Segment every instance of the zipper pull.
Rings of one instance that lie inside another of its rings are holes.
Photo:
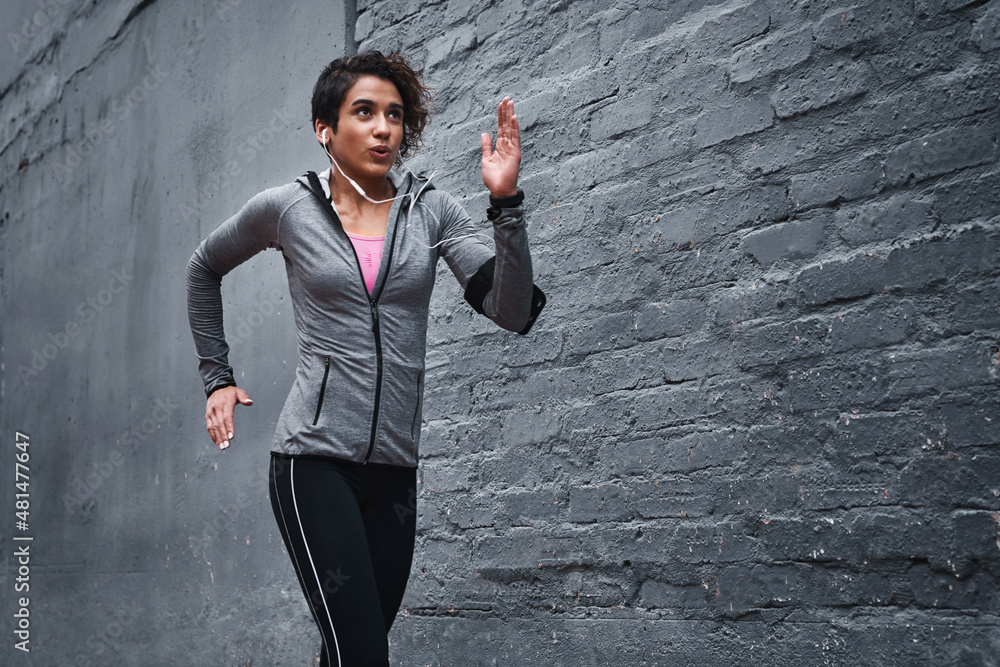
[[[378,333],[378,307],[376,302],[370,302],[370,306],[372,315],[372,329],[373,333]]]

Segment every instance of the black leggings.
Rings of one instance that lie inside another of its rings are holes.
[[[388,667],[388,633],[401,604],[412,561],[416,519],[416,468],[360,463],[320,456],[290,456],[271,452],[269,486],[272,508],[300,584],[322,635],[322,667]]]

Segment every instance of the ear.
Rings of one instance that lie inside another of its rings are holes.
[[[326,145],[332,135],[332,131],[327,124],[320,120],[317,120],[315,124],[315,132],[317,140],[323,145]]]

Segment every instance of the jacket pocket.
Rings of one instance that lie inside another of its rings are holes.
[[[325,356],[325,368],[319,394],[314,418],[312,424],[316,426],[320,415],[325,394],[327,381],[330,367],[330,360],[329,356]]]
[[[424,376],[424,371],[420,371],[418,374],[417,383],[417,400],[412,423],[411,426],[411,437],[415,442],[418,436],[421,424],[423,384]]]

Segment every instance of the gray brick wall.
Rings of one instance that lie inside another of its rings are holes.
[[[200,423],[204,407],[183,310],[183,264],[200,238],[260,189],[324,164],[308,132],[308,95],[321,65],[345,50],[400,48],[424,66],[438,112],[412,165],[481,213],[487,202],[478,171],[478,134],[493,128],[498,98],[512,96],[523,130],[523,177],[536,275],[550,302],[529,337],[503,333],[465,306],[451,274],[442,270],[431,310],[415,561],[402,612],[390,636],[394,665],[1000,665],[1000,275],[1000,165],[1000,1],[912,0],[862,3],[697,1],[359,1],[340,7],[300,2],[293,11],[233,0],[209,6],[124,3],[116,8],[50,3],[53,17],[29,28],[0,73],[3,271],[4,437],[32,433],[32,511],[37,520],[32,656],[3,647],[4,664],[306,664],[319,643],[266,501],[265,453],[295,362],[283,269],[274,253],[263,253],[224,286],[235,364],[256,404],[236,417],[245,434],[224,457],[210,448]],[[2,582],[4,614],[13,615],[15,565],[8,538]],[[135,278],[105,305],[101,292],[121,266]],[[48,360],[43,349],[71,321],[82,330]],[[129,95],[152,68],[168,72],[141,101]],[[106,120],[112,127],[86,156],[84,138]],[[47,364],[37,377],[18,373],[38,350]],[[0,510],[13,513],[13,481],[3,480]],[[88,297],[97,300],[92,323],[75,314]],[[38,8],[24,2],[15,29]]]

